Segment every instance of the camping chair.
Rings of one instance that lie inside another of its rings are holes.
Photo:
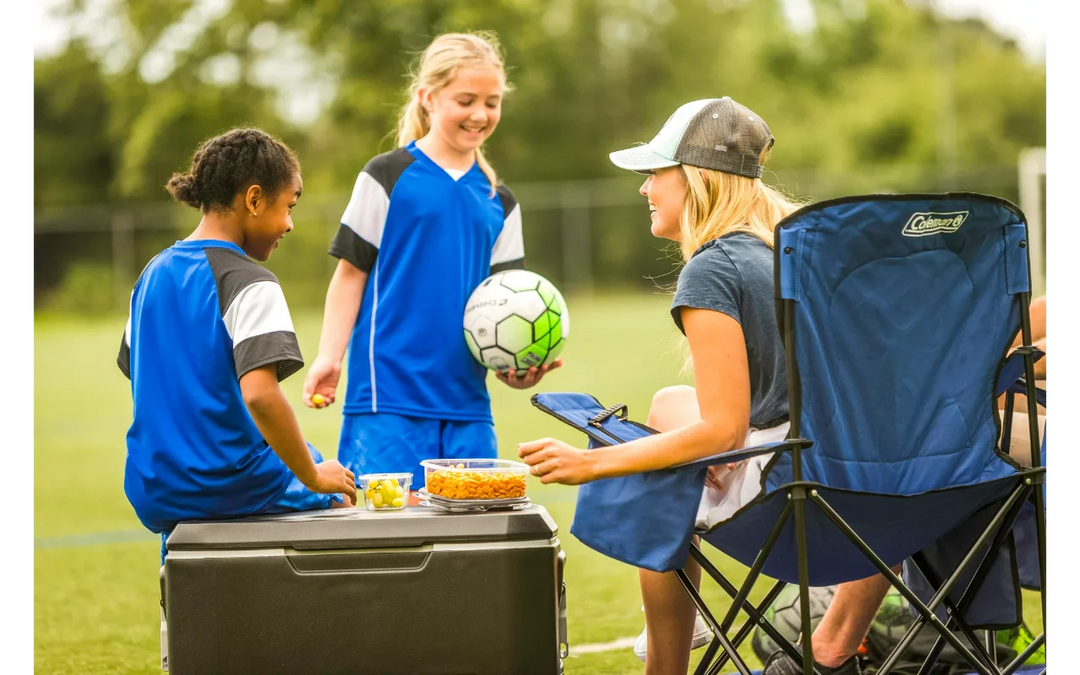
[[[997,447],[1001,422],[995,398],[1023,374],[1031,419],[1035,419],[1034,365],[1041,352],[1032,347],[1028,307],[1030,295],[1026,221],[1018,208],[1003,200],[969,192],[935,195],[878,195],[832,200],[805,207],[777,224],[774,243],[777,321],[786,349],[790,428],[786,441],[728,452],[664,470],[596,481],[581,486],[571,532],[592,549],[632,565],[659,572],[674,571],[715,636],[696,672],[716,674],[729,659],[742,675],[751,672],[736,650],[756,623],[809,674],[814,672],[807,589],[884,574],[919,616],[892,656],[902,655],[918,631],[928,624],[981,675],[1011,674],[1022,661],[999,668],[974,630],[1019,624],[1019,591],[985,601],[992,578],[1016,576],[1011,527],[1025,501],[1034,502],[1045,627],[1045,528],[1042,486],[1044,479],[1037,425],[1031,424],[1032,469],[1023,470]],[[656,431],[628,419],[626,405],[603,406],[591,396],[577,393],[544,393],[533,396],[533,405],[588,434],[590,447],[628,442]],[[695,518],[708,466],[739,461],[770,453],[758,496],[726,520],[695,529]],[[786,583],[799,583],[802,613],[801,649],[784,639],[761,615]],[[714,617],[683,570],[689,555],[735,600],[722,618]],[[695,534],[751,569],[740,588],[729,582],[691,541]],[[923,601],[890,569],[911,557],[932,597]],[[747,596],[761,574],[778,581],[756,606]],[[740,610],[750,618],[733,636],[729,634]],[[1023,345],[1005,358],[1018,329]],[[969,540],[959,557],[954,550],[957,538]],[[941,554],[957,563],[941,571]],[[919,555],[944,540],[952,545]]]

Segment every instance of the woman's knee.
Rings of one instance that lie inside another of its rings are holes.
[[[647,424],[651,427],[660,431],[666,431],[685,426],[701,419],[696,396],[696,390],[692,387],[685,385],[675,385],[661,389],[654,394],[650,408]]]

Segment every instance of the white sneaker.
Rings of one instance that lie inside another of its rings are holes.
[[[713,636],[711,631],[703,619],[700,614],[696,614],[694,632],[691,645],[691,651],[700,648],[710,643]],[[634,646],[634,653],[640,660],[645,661],[647,652],[647,627],[645,627],[637,639]]]

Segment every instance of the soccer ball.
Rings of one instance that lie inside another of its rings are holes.
[[[762,613],[764,617],[777,631],[783,637],[793,644],[799,640],[801,633],[801,610],[799,585],[789,584],[782,589],[771,606]],[[817,626],[832,600],[837,586],[809,587],[811,631]],[[765,661],[780,647],[758,626],[751,640],[752,648],[760,660]]]
[[[465,340],[470,352],[485,367],[502,372],[512,369],[523,370],[552,363],[562,350],[569,334],[569,317],[565,301],[554,285],[540,275],[524,270],[510,270],[489,276],[472,293],[466,305],[463,322]]]
[[[910,610],[908,601],[904,598],[896,588],[890,587],[871,625],[868,635],[868,646],[876,660],[883,662],[902,638],[910,626],[914,623],[915,617]],[[923,630],[919,637],[930,637],[929,646],[936,642],[937,636],[934,630]]]

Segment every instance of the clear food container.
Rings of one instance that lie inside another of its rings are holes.
[[[529,468],[527,464],[499,459],[432,459],[420,461],[425,470],[425,490],[428,494],[455,500],[499,500],[524,498]]]
[[[409,491],[412,480],[413,473],[384,473],[382,474],[365,474],[357,477],[357,489],[363,494],[367,510],[402,510],[408,502]]]

